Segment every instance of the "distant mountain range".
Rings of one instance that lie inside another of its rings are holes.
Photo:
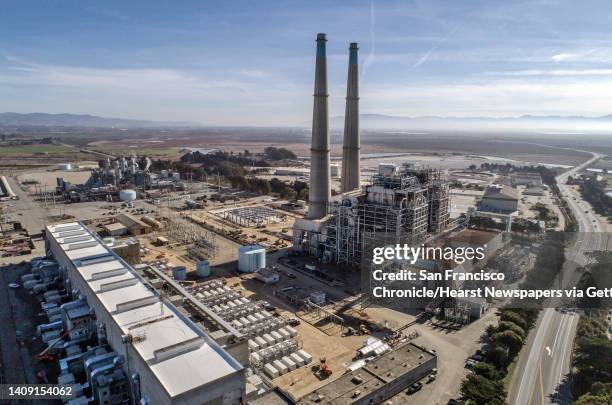
[[[0,126],[39,126],[62,127],[79,127],[102,128],[136,128],[159,127],[187,127],[202,126],[199,124],[184,122],[158,121],[137,120],[117,118],[109,118],[83,114],[71,114],[67,113],[61,114],[35,113],[20,113],[6,112],[0,114]]]
[[[612,130],[612,114],[597,117],[575,116],[547,116],[525,115],[514,117],[467,117],[423,116],[413,117],[376,114],[360,114],[360,128],[365,129],[411,130],[444,129],[510,129],[575,130],[587,129],[604,130]],[[0,127],[23,127],[28,126],[51,127],[125,128],[168,128],[203,127],[204,125],[192,122],[166,121],[153,121],[103,117],[84,114],[76,114],[20,113],[6,112],[0,114]],[[344,117],[340,116],[330,117],[330,127],[336,130],[341,130],[344,125]],[[307,127],[311,125],[309,120],[300,125]]]

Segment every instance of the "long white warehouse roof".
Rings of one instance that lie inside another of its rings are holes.
[[[175,307],[162,301],[156,291],[149,287],[137,273],[80,223],[74,222],[47,226],[47,235],[55,240],[87,286],[96,297],[103,308],[90,302],[96,311],[103,310],[109,313],[125,335],[129,334],[142,339],[134,339],[133,346],[171,398],[240,371],[243,367],[194,324],[178,313]]]

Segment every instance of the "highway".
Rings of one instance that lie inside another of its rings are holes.
[[[508,395],[508,403],[513,404],[550,404],[555,403],[572,404],[569,376],[573,344],[579,317],[577,313],[556,311],[555,307],[561,302],[548,302],[549,308],[543,309],[535,327],[531,332],[518,360],[513,379]],[[558,176],[557,181],[561,193],[567,202],[578,223],[579,232],[576,239],[576,245],[572,248],[566,249],[566,260],[559,283],[565,288],[576,284],[580,276],[575,270],[580,266],[587,264],[586,252],[600,249],[605,241],[601,233],[602,225],[593,214],[590,206],[582,200],[577,192],[565,184],[567,179],[600,159],[603,155],[592,153],[593,157],[582,164]]]

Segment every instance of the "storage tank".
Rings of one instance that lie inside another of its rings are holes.
[[[162,170],[161,171],[161,177],[164,178],[168,178],[168,174],[169,174],[168,170],[164,170],[166,169]]]
[[[163,225],[158,221],[152,217],[148,216],[143,216],[141,219],[143,222],[153,227],[158,230],[163,228]]]
[[[260,269],[266,267],[266,252],[265,248],[259,245],[247,245],[239,248],[238,257],[238,270],[242,272],[254,272]]]
[[[196,275],[199,277],[207,277],[211,275],[211,273],[210,264],[208,260],[201,260],[197,262],[196,267]]]
[[[337,164],[330,164],[330,176],[336,178],[340,176],[340,166]]]
[[[60,163],[62,164],[58,164],[58,170],[64,171],[71,170],[72,170],[72,167],[71,163]]]
[[[119,197],[121,201],[130,202],[136,200],[136,195],[137,197],[136,191],[131,189],[124,189],[126,190],[121,190],[119,194]]]
[[[173,267],[172,271],[172,275],[175,280],[186,280],[187,276],[187,271],[186,267],[181,265],[182,266],[177,266]]]
[[[172,175],[172,179],[175,181],[179,181],[180,179],[180,173],[178,172],[174,172]]]

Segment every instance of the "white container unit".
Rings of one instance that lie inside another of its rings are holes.
[[[284,363],[277,359],[272,362],[272,364],[278,371],[280,375],[282,375],[286,374],[289,370],[289,369]]]
[[[254,352],[254,351],[258,351],[260,348],[256,341],[252,339],[249,339],[248,341],[248,345],[249,351]]]
[[[275,340],[270,334],[267,333],[262,336],[265,341],[266,341],[268,347],[269,346],[273,345],[276,343]]]
[[[285,340],[283,336],[283,335],[276,331],[272,331],[271,333],[270,331],[270,335],[274,338],[277,343],[279,343]]]
[[[292,327],[287,325],[287,326],[284,327],[289,333],[291,337],[293,337],[297,336],[297,330]]]
[[[257,353],[252,353],[250,357],[251,362],[254,363],[261,362],[261,356]]]
[[[265,348],[269,346],[266,340],[264,339],[260,336],[256,336],[254,339],[257,344],[259,345],[260,349]]]
[[[278,334],[279,333],[283,336],[283,340],[289,340],[287,339],[291,338],[291,334],[284,328],[282,328],[278,330]]]
[[[301,366],[305,365],[305,361],[299,354],[295,353],[291,353],[289,356],[294,363],[295,363],[297,367],[301,367]]]
[[[307,364],[310,364],[312,361],[312,356],[302,349],[297,352],[304,360],[306,365]]]
[[[267,375],[271,378],[273,379],[279,376],[280,375],[279,371],[271,364],[269,363],[264,366],[264,370]]]
[[[286,365],[289,370],[295,370],[297,367],[296,363],[289,358],[288,356],[285,356],[281,358],[281,362]]]

